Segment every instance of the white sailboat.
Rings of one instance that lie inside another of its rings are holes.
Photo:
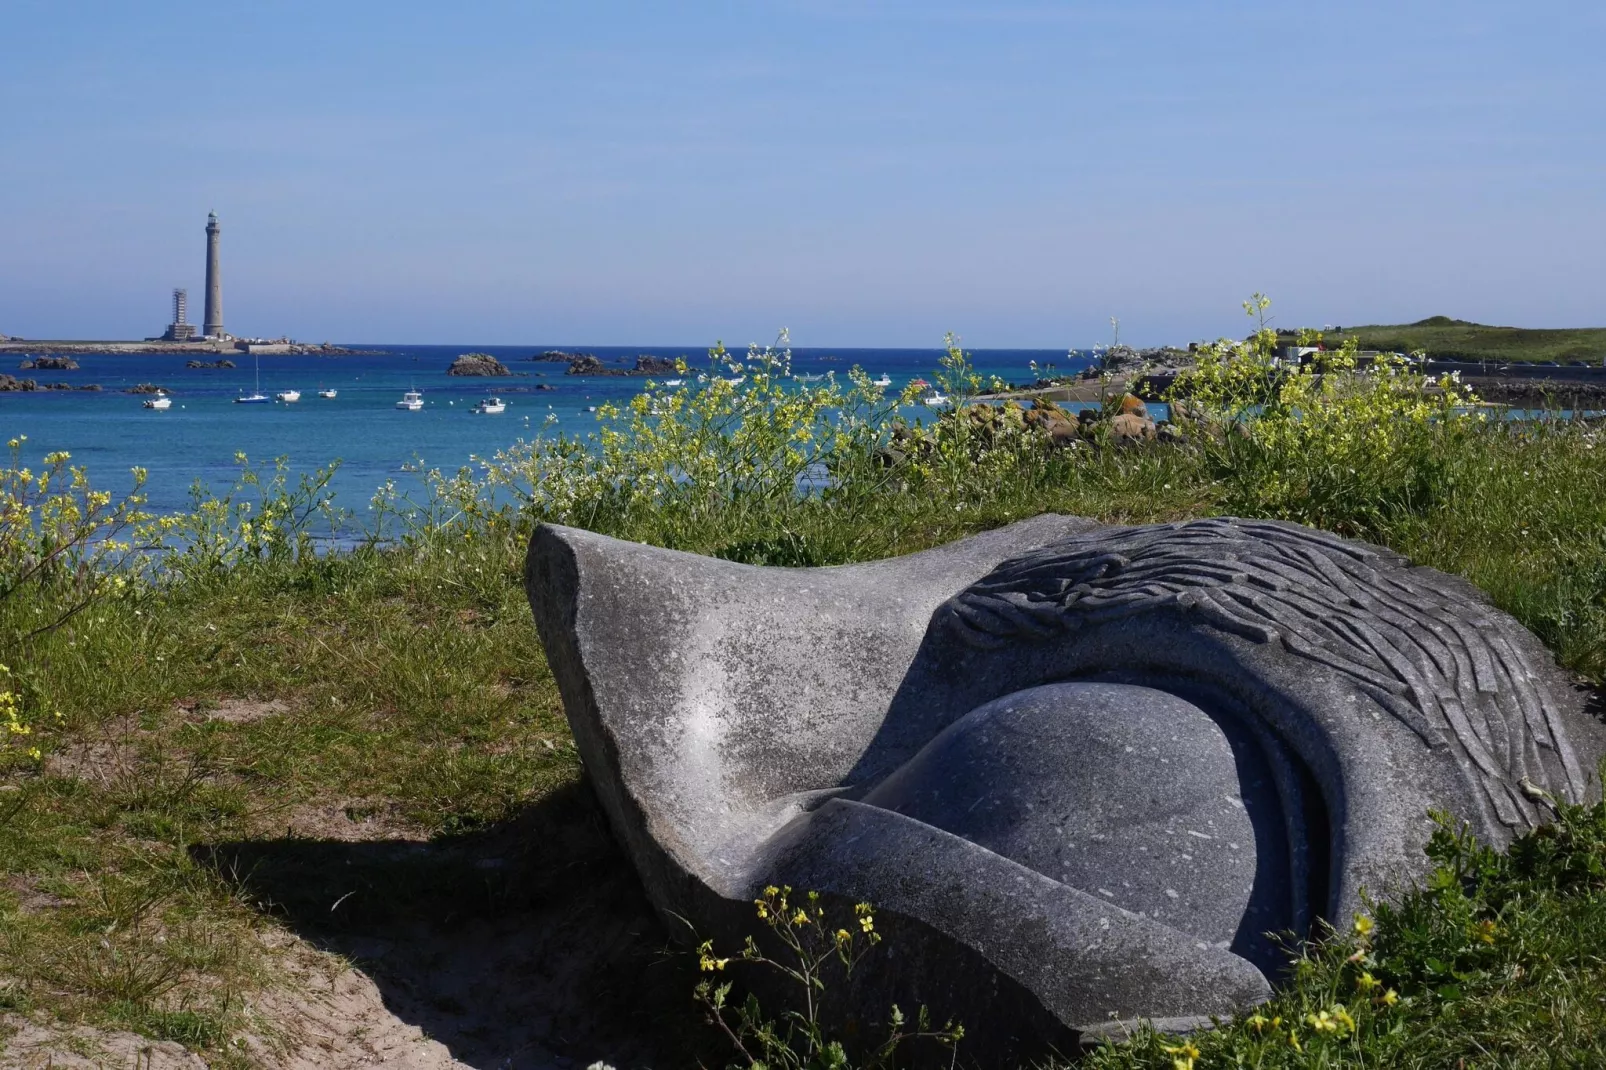
[[[236,404],[265,404],[270,403],[271,399],[260,392],[260,358],[254,354],[255,386],[252,394],[239,396],[234,399]]]

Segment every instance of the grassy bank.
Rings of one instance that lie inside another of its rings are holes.
[[[1431,358],[1498,363],[1515,362],[1585,362],[1599,365],[1606,356],[1606,328],[1552,329],[1531,329],[1484,325],[1437,315],[1412,324],[1347,327],[1333,333],[1336,340],[1354,339],[1362,349],[1404,352],[1424,351]]]
[[[725,1056],[689,999],[696,969],[673,955],[591,801],[519,586],[523,542],[538,517],[757,564],[831,564],[905,553],[1049,510],[1135,523],[1221,513],[1282,516],[1377,541],[1477,583],[1545,640],[1563,663],[1598,688],[1606,677],[1606,467],[1591,427],[1563,422],[1501,427],[1416,408],[1410,381],[1304,384],[1306,396],[1251,397],[1255,354],[1237,354],[1213,394],[1217,419],[1191,427],[1184,442],[1115,449],[1090,441],[1053,449],[1019,417],[955,418],[898,438],[887,399],[854,383],[783,389],[782,353],[739,359],[747,384],[650,391],[636,409],[602,414],[601,437],[584,449],[558,438],[513,451],[477,471],[433,476],[415,510],[391,495],[377,512],[389,541],[330,558],[301,538],[317,500],[262,479],[208,521],[205,553],[173,555],[125,531],[131,562],[99,561],[105,582],[64,566],[15,580],[41,546],[14,541],[0,619],[16,712],[0,765],[0,1004],[8,1030],[78,1023],[179,1043],[221,1066],[278,1065],[325,1042],[333,1027],[296,1000],[351,961],[379,987],[374,1005],[429,1031],[462,1060],[486,1062],[516,1050],[636,1065],[715,1064]],[[1537,863],[1476,861],[1502,933],[1525,934],[1476,968],[1431,949],[1451,894],[1378,917],[1378,970],[1428,1027],[1383,1033],[1324,1060],[1438,1066],[1456,1029],[1515,1064],[1538,1059],[1546,1025],[1586,1063],[1583,1036],[1606,1029],[1603,970],[1589,943],[1601,909],[1599,816],[1575,815],[1580,832]],[[1251,1025],[1201,1040],[1201,1065],[1281,1065]],[[1303,971],[1293,1000],[1327,1000],[1326,987],[1356,984],[1351,967],[1323,958]],[[1160,1067],[1179,1057],[1151,1037],[1107,1060]],[[957,353],[944,371],[949,393],[963,398],[971,374]],[[1255,428],[1232,430],[1230,399],[1259,406]],[[832,477],[800,497],[796,479],[823,468]]]

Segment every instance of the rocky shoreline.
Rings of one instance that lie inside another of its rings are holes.
[[[24,379],[0,372],[0,393],[48,391],[73,391],[100,392],[103,388],[98,384],[75,385],[63,382],[49,383],[42,383],[30,378]]]

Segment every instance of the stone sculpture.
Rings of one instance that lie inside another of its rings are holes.
[[[1498,845],[1545,819],[1549,799],[1592,799],[1606,737],[1539,642],[1469,585],[1380,549],[1290,524],[1223,519],[1127,528],[1049,515],[909,557],[841,568],[766,569],[631,544],[576,530],[543,526],[532,539],[526,576],[533,609],[589,776],[659,911],[707,933],[748,931],[756,892],[772,882],[876,904],[895,960],[846,996],[842,1014],[879,1014],[891,997],[964,1020],[983,1056],[1019,1055],[1146,1018],[1171,1029],[1247,1008],[1268,995],[1287,957],[1280,940],[1304,938],[1319,917],[1345,925],[1367,891],[1384,894],[1422,874],[1430,809],[1446,810]]]

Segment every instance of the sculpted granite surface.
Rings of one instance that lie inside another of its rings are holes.
[[[1189,1020],[1239,1010],[1267,996],[1283,965],[1272,933],[1307,934],[1318,916],[1345,923],[1366,890],[1383,893],[1423,872],[1429,808],[1447,809],[1497,844],[1544,819],[1546,797],[1591,798],[1606,742],[1540,644],[1468,585],[1380,550],[1293,525],[1220,519],[1147,527],[1104,527],[1078,518],[1042,517],[908,558],[831,569],[761,569],[544,526],[533,537],[528,564],[529,595],[588,773],[660,912],[712,935],[750,931],[752,896],[769,882],[819,890],[839,902],[875,902],[895,960],[864,976],[834,1013],[879,1019],[892,999],[966,1021],[972,1057],[1013,1058],[1123,1019]]]

